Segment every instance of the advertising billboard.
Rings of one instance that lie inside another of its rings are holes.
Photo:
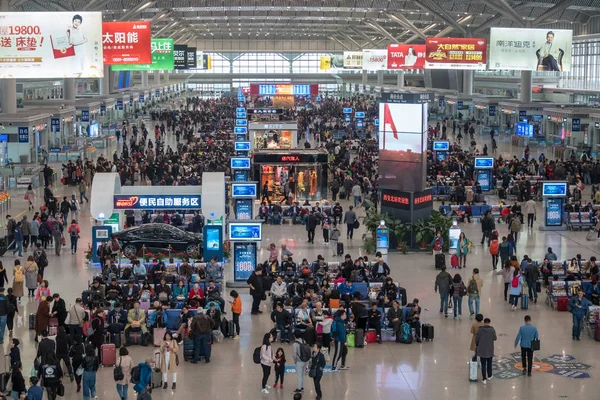
[[[261,241],[262,237],[262,222],[229,222],[229,239],[232,241]]]
[[[102,43],[104,62],[105,65],[125,64],[147,64],[152,62],[151,43],[151,25],[150,21],[116,21],[102,23]]]
[[[487,44],[486,39],[480,38],[428,38],[426,40],[426,46],[425,69],[461,69],[482,70],[486,70],[487,52]]]
[[[257,243],[234,243],[233,247],[234,269],[234,281],[246,281],[255,269],[257,261]]]
[[[174,69],[174,59],[173,55],[174,43],[174,39],[157,39],[153,38],[151,41],[152,63],[148,64],[122,65],[112,65],[112,71],[125,71],[129,70],[142,71],[147,71],[162,70],[169,71]]]
[[[532,137],[533,137],[534,133],[534,129],[533,125],[529,124],[526,122],[520,122],[516,124],[515,125],[515,135],[519,136]]]
[[[572,62],[572,44],[573,34],[572,30],[553,29],[499,28],[490,28],[490,56],[489,69],[544,71],[570,71]]]
[[[257,183],[232,183],[232,198],[247,197],[257,197]]]
[[[187,45],[179,45],[175,44],[173,52],[174,66],[175,70],[183,70],[187,69]]]
[[[447,141],[434,141],[433,144],[433,150],[436,151],[449,151],[449,142]]]
[[[320,56],[320,70],[327,70],[332,69],[343,68],[344,64],[344,59],[343,54],[336,54],[334,55]]]
[[[201,206],[201,195],[114,195],[114,210],[133,209],[146,209],[150,210],[165,209],[199,209]]]
[[[344,59],[343,60],[343,69],[362,69],[363,65],[363,53],[360,51],[345,51],[343,55]]]
[[[492,157],[476,157],[474,161],[474,168],[477,169],[493,169],[494,163],[494,158]]]
[[[362,49],[362,69],[371,71],[386,70],[387,68],[387,62],[388,54],[387,49]]]
[[[543,185],[542,196],[562,197],[566,197],[567,193],[567,182],[544,182]]]
[[[563,204],[563,199],[559,198],[550,198],[546,200],[546,209],[545,226],[562,226]]]
[[[0,78],[98,78],[103,76],[102,25],[102,12],[1,12],[0,17],[2,23],[0,27]]]
[[[231,164],[230,166],[232,170],[235,169],[250,169],[250,158],[245,158],[241,157],[239,158],[231,158]]]
[[[235,219],[240,220],[248,220],[252,219],[253,205],[253,199],[237,199],[234,201],[234,205]]]
[[[195,47],[187,47],[186,55],[187,59],[187,69],[196,69],[197,67],[197,48]]]
[[[422,45],[394,44],[389,44],[387,51],[387,69],[390,70],[413,69],[423,69],[425,64],[426,46]]]

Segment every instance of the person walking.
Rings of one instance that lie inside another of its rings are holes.
[[[80,198],[80,204],[82,204],[84,203],[83,199],[85,199],[89,204],[89,200],[86,195],[86,191],[87,189],[86,184],[84,180],[81,180],[78,185],[78,187]]]
[[[77,250],[77,246],[78,240],[80,236],[80,228],[77,223],[76,219],[73,219],[70,226],[68,227],[67,231],[69,234],[72,254],[76,254]]]
[[[96,352],[94,346],[88,346],[86,349],[86,354],[84,358],[81,366],[83,369],[82,379],[83,385],[83,400],[89,400],[92,398],[96,399],[96,377],[100,364],[98,356],[96,356]]]
[[[38,369],[37,376],[41,378],[42,384],[46,389],[48,400],[56,400],[58,387],[61,383],[61,380],[63,376],[63,372],[60,366],[60,363],[57,358],[54,351],[49,351],[40,365]],[[89,398],[84,395],[83,400],[89,400]]]
[[[354,207],[360,207],[361,202],[362,198],[362,189],[358,182],[359,181],[357,181],[351,190],[353,197],[353,201]]]
[[[68,311],[68,330],[71,337],[74,343],[82,342],[82,337],[83,333],[82,328],[84,320],[86,316],[86,312],[83,306],[81,298],[76,298],[75,303]]]
[[[529,228],[533,228],[533,224],[535,219],[536,219],[536,205],[534,199],[530,199],[526,202],[525,207],[525,211],[527,215],[527,220],[528,226]]]
[[[79,220],[79,216],[80,206],[75,194],[72,194],[69,204],[73,217],[74,220],[77,221]]]
[[[68,373],[72,382],[74,379],[72,365],[68,356],[70,347],[72,347],[73,343],[71,337],[67,335],[66,331],[64,326],[59,326],[58,331],[56,335],[55,341],[56,345],[56,355],[59,362],[63,361]]]
[[[28,202],[28,210],[33,210],[35,202],[36,194],[31,184],[27,186],[27,190],[25,194],[25,198]]]
[[[482,383],[485,385],[488,379],[492,380],[492,360],[494,356],[494,343],[497,339],[496,330],[490,325],[491,321],[489,318],[484,318],[484,325],[479,328],[476,335],[476,355],[480,358],[482,375]]]
[[[320,383],[326,363],[325,357],[323,353],[321,352],[322,346],[321,342],[316,342],[313,346],[311,359],[309,366],[309,376],[313,379],[315,390],[316,396],[316,400],[322,399],[322,394],[321,387]]]
[[[123,375],[123,379],[116,381],[116,388],[119,396],[121,400],[127,400],[128,396],[128,391],[130,380],[131,375],[131,371],[133,367],[133,361],[129,354],[127,347],[121,347],[119,350],[119,358],[116,365],[120,367],[122,371]]]
[[[492,258],[492,266],[495,271],[496,271],[499,258],[499,242],[497,238],[490,240],[490,242],[489,251]]]
[[[332,254],[335,258],[336,257],[338,256],[337,251],[338,244],[341,233],[338,228],[337,224],[334,220],[332,227],[329,240],[330,248],[332,250]]]
[[[525,324],[521,326],[515,339],[514,347],[516,348],[520,342],[521,352],[521,356],[523,371],[521,374],[531,376],[533,363],[533,341],[538,340],[539,336],[537,328],[531,323],[531,317],[527,314],[524,318]]]
[[[342,221],[346,224],[347,228],[347,239],[352,239],[353,237],[353,233],[355,224],[357,220],[357,216],[354,210],[352,205],[350,205],[348,210],[345,212],[344,217],[344,221]]]
[[[35,291],[38,286],[37,278],[38,280],[38,265],[34,260],[34,256],[29,256],[28,259],[23,268],[23,270],[25,277],[25,284],[28,290],[28,297],[35,297]]]
[[[587,314],[589,307],[592,303],[588,299],[584,297],[584,293],[582,289],[578,289],[577,295],[572,297],[569,301],[571,312],[573,316],[572,339],[579,341],[583,323],[583,319]]]
[[[332,362],[332,371],[336,370],[341,359],[341,365],[339,369],[341,370],[350,369],[345,364],[345,359],[347,352],[346,342],[347,342],[345,321],[347,318],[347,313],[343,310],[338,310],[334,318],[334,321],[331,327],[331,335],[334,340],[334,354]]]
[[[509,230],[512,234],[514,239],[515,245],[518,239],[518,235],[521,229],[521,222],[518,216],[516,215],[515,215],[510,224]]]
[[[316,227],[318,223],[317,219],[315,215],[314,211],[311,210],[306,220],[306,228],[308,236],[308,243],[313,243],[314,245],[314,239]]]
[[[508,301],[508,290],[510,286],[513,275],[513,274],[515,270],[511,263],[507,260],[508,261],[504,262],[503,267],[500,271],[496,272],[497,275],[501,275],[503,276],[504,288],[504,301]]]
[[[13,293],[13,288],[7,288],[7,294],[6,298],[8,303],[7,308],[8,313],[7,316],[7,326],[9,333],[9,337],[13,338],[14,319],[16,314],[22,319],[17,300]]]
[[[471,319],[477,314],[479,314],[480,308],[480,304],[481,290],[484,282],[480,279],[479,272],[479,268],[474,268],[473,273],[469,280],[467,285],[468,303],[469,310]],[[473,308],[473,304],[475,305]]]
[[[273,360],[272,348],[271,344],[273,341],[273,337],[270,333],[266,333],[263,337],[263,341],[261,346],[260,355],[260,363],[262,370],[262,374],[261,389],[262,393],[267,394],[269,393],[268,386],[268,379],[270,375],[271,371],[271,364]]]
[[[176,389],[178,358],[178,344],[169,331],[166,331],[163,337],[160,347],[161,364],[160,368],[163,375],[163,389],[168,389],[168,374],[171,373],[172,377],[172,390]]]
[[[82,341],[82,337],[75,337],[74,342],[69,351],[69,356],[71,360],[72,367],[74,371],[78,371],[79,368],[82,364],[86,349]],[[81,390],[82,375],[75,373],[75,381],[77,385],[77,392],[78,394]]]
[[[448,300],[450,292],[452,288],[452,279],[451,275],[447,272],[445,267],[442,267],[441,272],[437,275],[434,288],[434,291],[440,295],[440,313],[443,312],[445,317],[448,317]]]
[[[537,291],[537,285],[540,283],[538,282],[540,275],[540,271],[537,265],[530,264],[525,270],[524,273],[525,280],[527,284],[530,298],[533,299],[534,303],[537,303],[538,292]]]
[[[260,309],[260,303],[265,295],[265,292],[263,283],[262,268],[258,266],[248,279],[247,282],[250,288],[250,294],[252,297],[252,303],[251,314],[256,315],[262,313]]]
[[[24,236],[21,222],[18,222],[15,227],[14,231],[13,232],[13,239],[15,244],[14,248],[12,252],[13,256],[18,252],[18,257],[22,257],[23,247],[23,242]]]
[[[510,285],[510,293],[509,302],[511,305],[512,312],[516,310],[518,305],[518,300],[521,295],[522,287],[524,282],[522,276],[518,270],[514,270]]]
[[[482,314],[477,314],[475,317],[475,322],[472,324],[471,329],[472,338],[471,342],[470,349],[476,355],[477,348],[476,343],[476,339],[477,333],[480,327],[484,325],[483,322],[484,318]]]
[[[62,246],[63,230],[64,228],[62,223],[57,219],[56,219],[52,221],[52,239],[54,242],[54,246],[55,254],[60,257],[60,254]]]
[[[304,339],[303,336],[303,332],[298,330],[294,332],[295,340],[293,346],[293,359],[296,367],[297,387],[294,393],[301,393],[304,389],[303,385],[304,381],[304,377],[306,373],[306,367],[308,362],[310,361],[311,355],[310,347]]]
[[[454,277],[452,281],[452,289],[454,309],[453,310],[454,315],[454,319],[461,319],[462,315],[462,298],[467,294],[467,290],[461,276],[457,273]]]

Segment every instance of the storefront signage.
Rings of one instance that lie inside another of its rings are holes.
[[[234,147],[235,151],[243,151],[247,152],[251,150],[251,142],[247,141],[237,141],[234,143]]]
[[[486,39],[480,38],[428,38],[426,40],[426,48],[425,69],[466,69],[485,70],[487,58],[487,43]]]
[[[381,93],[381,103],[405,103],[412,104],[427,103],[433,101],[434,97],[433,93]]]
[[[284,110],[283,109],[265,108],[258,109],[254,108],[249,108],[251,109],[247,109],[247,113],[250,114],[256,114],[261,115],[261,114],[265,115],[272,114],[283,114]]]
[[[352,114],[353,110],[352,108],[343,108],[343,113],[346,114]]]
[[[183,70],[187,69],[187,45],[181,45],[175,44],[174,47],[173,54],[174,62],[174,66],[176,70]]]
[[[423,69],[425,63],[426,47],[425,45],[399,44],[389,44],[387,50],[387,69],[390,70],[419,69]]]
[[[121,111],[123,110],[123,100],[117,100],[117,109]]]
[[[257,259],[257,243],[234,243],[233,248],[234,270],[234,281],[246,281],[255,270]]]
[[[250,169],[251,165],[250,158],[245,157],[241,157],[239,158],[231,158],[231,169]]]
[[[544,196],[561,197],[565,197],[567,193],[567,182],[543,182],[543,188],[542,195]]]
[[[241,127],[236,126],[235,128],[234,126],[234,133],[237,134],[246,134],[248,130],[248,128],[244,126],[239,126]]]
[[[363,59],[362,68],[364,70],[368,70],[372,71],[385,70],[387,69],[388,61],[388,54],[387,49],[362,49],[362,61]]]
[[[365,118],[365,112],[355,112],[355,118],[360,119]]]
[[[363,66],[363,53],[360,51],[344,51],[343,68],[346,69],[361,69]]]
[[[475,169],[493,169],[494,162],[494,158],[490,157],[476,157],[475,160],[474,165]]]
[[[433,150],[436,151],[449,151],[449,142],[447,141],[434,141],[433,144]]]
[[[60,132],[60,119],[58,118],[51,118],[51,124],[50,124],[52,133],[53,132],[58,133]]]
[[[82,110],[81,113],[81,121],[84,122],[89,122],[90,120],[90,114],[89,110]]]
[[[21,143],[28,143],[29,141],[29,128],[27,127],[19,127],[18,130],[18,142]]]
[[[490,69],[506,70],[555,71],[570,71],[572,60],[571,61],[573,30],[550,29],[504,28],[490,28]]]
[[[494,105],[489,105],[488,108],[488,115],[491,116],[496,116],[496,106]]]
[[[114,209],[120,210],[125,209],[147,209],[151,210],[158,209],[199,209],[201,206],[201,195],[114,195]]]
[[[279,95],[291,95],[298,96],[311,95],[313,90],[312,86],[316,85],[304,84],[298,84],[294,85],[290,84],[258,84],[258,92],[255,94],[253,88],[251,84],[251,94],[272,96]],[[317,86],[317,92],[318,90],[318,84]]]
[[[59,147],[51,147],[49,150],[50,153],[57,153],[61,152],[61,148]]]
[[[67,12],[0,12],[1,25],[0,30],[0,78],[15,78],[19,79],[36,78],[103,78],[102,23],[102,12],[87,12],[69,11]]]
[[[572,131],[575,132],[579,132],[581,129],[581,119],[579,118],[572,118]]]
[[[257,197],[257,183],[232,183],[232,198],[247,197]]]
[[[113,21],[102,23],[102,43],[104,62],[105,65],[123,64],[148,64],[152,62],[151,43],[151,25],[150,21]]]
[[[229,222],[229,239],[232,241],[261,241],[262,237],[262,223],[258,222]]]
[[[255,153],[253,159],[255,163],[267,164],[274,163],[328,163],[328,155],[323,153],[315,154],[302,154],[304,153],[296,154],[291,154],[285,155],[269,153]]]
[[[248,119],[236,119],[235,124],[235,125],[240,126],[247,126],[248,121],[246,120]]]
[[[174,40],[166,38],[151,38],[151,44],[152,62],[148,64],[120,65],[113,65],[112,70],[115,71],[155,71],[157,70],[170,71],[174,69],[174,59],[173,55],[174,45]]]
[[[459,101],[461,100],[457,101],[457,110],[463,110],[463,101]]]

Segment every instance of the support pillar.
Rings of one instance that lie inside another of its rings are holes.
[[[404,88],[405,78],[405,74],[404,70],[399,70],[397,73],[397,83],[398,89],[402,89]]]
[[[377,86],[383,87],[384,77],[384,71],[382,70],[378,70],[377,73]]]
[[[463,73],[463,94],[467,96],[472,96],[473,92],[473,71],[471,70],[464,70]]]
[[[100,79],[99,85],[100,87],[100,95],[103,96],[108,96],[110,92],[110,76],[111,72],[110,70],[110,66],[106,65],[104,67],[104,77]]]
[[[17,111],[16,88],[16,79],[2,79],[1,86],[1,96],[0,101],[1,109],[2,113],[7,114],[15,114]],[[5,12],[10,11],[10,4],[9,0],[0,0],[0,11]]]
[[[530,103],[532,100],[532,71],[521,71],[521,102],[526,103]]]
[[[365,85],[368,83],[368,71],[364,70],[362,72],[362,84]]]
[[[75,79],[73,78],[68,78],[64,79],[64,100],[69,101],[75,101],[76,94]]]
[[[164,73],[164,81],[165,83],[169,83],[170,80],[169,71],[165,70]]]
[[[149,86],[148,81],[149,83],[148,71],[142,71],[141,74],[141,86],[142,88],[146,88]]]
[[[161,71],[158,70],[154,71],[154,79],[153,84],[156,85],[160,84],[160,72]]]

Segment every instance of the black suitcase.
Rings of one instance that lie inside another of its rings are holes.
[[[29,329],[31,330],[35,330],[36,320],[36,315],[35,313],[31,313],[29,316]]]
[[[7,388],[9,380],[11,375],[12,369],[12,367],[9,367],[8,362],[11,359],[7,356],[5,356],[5,371],[4,373],[0,373],[0,393],[4,393],[7,392]]]
[[[234,337],[235,335],[235,325],[233,320],[229,320],[228,323],[228,329],[227,329],[230,336],[230,337]]]
[[[537,281],[536,284],[536,292],[539,293],[541,292],[541,288],[542,288],[541,282]]]
[[[506,199],[506,190],[503,188],[499,188],[498,191],[498,195],[499,199]]]
[[[220,329],[223,334],[224,337],[227,338],[231,336],[231,334],[229,330],[229,321],[224,317],[221,322],[220,325]]]
[[[183,343],[184,349],[184,361],[190,361],[193,359],[194,347],[193,342],[190,338],[185,338]],[[201,348],[201,354],[202,352],[202,346]]]
[[[111,343],[115,345],[116,349],[119,349],[121,346],[121,334],[120,332],[118,333],[109,333],[109,343]]]
[[[128,345],[141,345],[142,337],[142,332],[140,331],[131,331],[131,329],[128,333],[128,339],[127,337]]]
[[[445,255],[442,253],[435,255],[435,269],[441,269],[445,267],[446,267],[445,259]]]
[[[402,287],[399,288],[400,297],[400,301],[402,306],[406,306],[407,304],[407,298],[406,289]]]
[[[430,324],[423,324],[421,327],[421,339],[424,340],[433,340],[434,338],[434,327]]]
[[[365,337],[365,333],[364,329],[362,329],[358,328],[360,329],[356,329],[355,336],[355,347],[358,348],[362,348],[364,347]]]
[[[0,256],[3,256],[6,252],[8,249],[7,243],[7,239],[5,236],[5,238],[0,240]]]
[[[337,255],[340,256],[344,255],[344,244],[340,242],[338,242],[337,245]]]

